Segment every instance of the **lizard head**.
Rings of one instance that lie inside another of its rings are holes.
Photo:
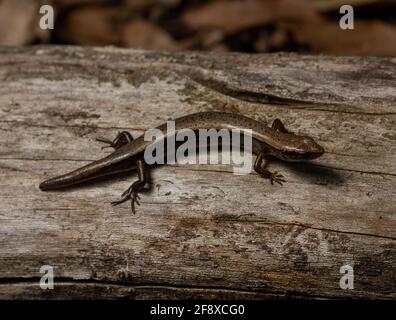
[[[287,134],[287,138],[283,140],[288,142],[285,142],[281,150],[276,154],[277,157],[287,161],[293,161],[308,160],[317,158],[321,156],[324,152],[324,148],[318,144],[315,140],[310,137],[306,136],[302,136],[294,134]]]

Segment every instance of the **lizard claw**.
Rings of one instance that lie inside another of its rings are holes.
[[[136,214],[135,205],[136,202],[136,205],[140,206],[140,202],[139,201],[140,197],[137,192],[136,194],[135,191],[132,195],[131,200],[131,205],[132,213],[135,214]]]
[[[286,181],[283,175],[279,173],[276,171],[272,173],[271,172],[270,181],[273,186],[274,182],[275,182],[279,184],[280,185],[282,185],[285,181],[286,183]]]
[[[128,198],[129,198],[132,192],[132,186],[131,186],[122,193],[121,198],[123,198],[129,196]]]
[[[128,200],[131,200],[131,205],[132,213],[134,214],[136,213],[135,204],[139,206],[140,204],[140,197],[137,190],[136,192],[134,186],[132,186],[130,187],[122,193],[121,198],[120,200],[115,201],[111,202],[111,205],[114,206],[118,205]]]
[[[115,139],[111,141],[111,140],[104,138],[96,138],[96,141],[98,141],[105,144],[101,149],[110,148],[117,149],[128,143],[132,141],[133,139],[132,135],[128,132],[126,131],[122,131],[124,132],[118,132],[118,133]]]
[[[114,148],[113,143],[113,142],[107,139],[103,138],[96,138],[95,140],[99,142],[106,144],[100,148],[103,149],[101,150],[108,148]]]
[[[126,201],[127,200],[121,199],[120,200],[112,201],[111,204],[113,206],[119,205],[120,204]]]

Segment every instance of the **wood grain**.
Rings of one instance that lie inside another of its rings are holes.
[[[396,58],[308,56],[289,54],[256,55],[197,53],[171,53],[109,48],[45,47],[0,48],[0,298],[56,299],[61,298],[288,298],[371,298],[392,299],[396,298],[396,130]],[[113,207],[109,205],[136,178],[133,174],[58,192],[41,192],[37,186],[42,180],[78,167],[106,154],[94,139],[100,136],[112,138],[122,129],[130,130],[135,136],[170,119],[203,110],[236,112],[268,122],[277,117],[282,119],[290,130],[315,137],[328,153],[309,164],[271,163],[271,169],[281,171],[288,181],[282,186],[273,186],[254,173],[243,176],[234,175],[230,166],[188,165],[161,166],[152,171],[152,190],[144,195],[137,215],[131,215],[129,204]],[[55,271],[55,290],[41,290],[39,284],[41,265],[52,265]],[[346,264],[354,266],[354,290],[340,290],[340,267]]]

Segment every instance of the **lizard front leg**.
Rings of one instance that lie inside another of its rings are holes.
[[[111,204],[114,206],[122,203],[130,199],[131,201],[131,209],[133,214],[137,213],[136,212],[135,208],[135,204],[140,205],[139,199],[140,199],[139,195],[138,193],[142,191],[147,182],[148,172],[143,159],[138,159],[136,165],[137,163],[138,180],[136,181],[125,191],[123,193],[120,200],[114,201]]]
[[[267,168],[269,162],[267,158],[268,154],[264,152],[260,152],[257,157],[254,166],[254,170],[262,177],[270,180],[270,181],[273,186],[274,182],[275,182],[281,185],[285,182],[284,176],[280,174],[276,171],[274,172],[270,172]]]
[[[276,118],[273,122],[272,125],[272,129],[276,130],[276,131],[285,133],[289,133],[289,132],[285,127],[283,123],[280,119]]]
[[[119,132],[115,139],[113,141],[103,138],[97,138],[96,140],[100,142],[105,143],[106,145],[102,147],[102,149],[111,147],[112,148],[117,149],[130,142],[133,141],[134,138],[133,137],[130,133],[126,131],[121,131],[123,132]]]

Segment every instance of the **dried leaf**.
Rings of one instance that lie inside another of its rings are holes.
[[[54,30],[58,32],[57,35],[66,41],[76,44],[87,45],[116,45],[120,43],[120,38],[119,27],[116,21],[118,16],[120,15],[119,11],[116,7],[100,6],[87,6],[85,7],[81,7],[71,12],[67,17],[64,23],[65,24]]]
[[[156,25],[147,21],[141,19],[137,19],[128,23],[124,26],[122,40],[124,46],[129,47],[135,48],[154,49],[176,49],[176,44],[172,38],[167,32]]]
[[[22,45],[30,43],[36,35],[38,23],[38,7],[39,3],[29,0],[4,0],[0,2],[0,45]]]
[[[341,6],[346,4],[350,5],[354,7],[362,6],[370,4],[378,3],[382,3],[385,1],[383,0],[348,0],[347,2],[344,0],[315,0],[315,7],[318,11],[322,12],[331,11],[338,11]]]
[[[123,4],[129,8],[137,9],[140,10],[155,6],[159,7],[168,8],[174,7],[180,4],[181,0],[123,0]]]
[[[307,16],[315,15],[312,2],[308,0],[248,0],[244,1],[238,0],[226,1],[222,1],[212,2],[202,6],[188,10],[181,17],[182,22],[191,29],[194,30],[205,28],[218,28],[228,33],[232,33],[259,25],[262,25],[282,19],[302,19]]]
[[[295,39],[301,44],[310,46],[315,52],[339,54],[378,55],[396,55],[396,29],[393,25],[379,21],[355,21],[355,25],[353,30],[342,30],[339,26],[338,22],[318,18],[318,19],[307,20],[303,23],[290,23],[282,25],[292,32]]]

